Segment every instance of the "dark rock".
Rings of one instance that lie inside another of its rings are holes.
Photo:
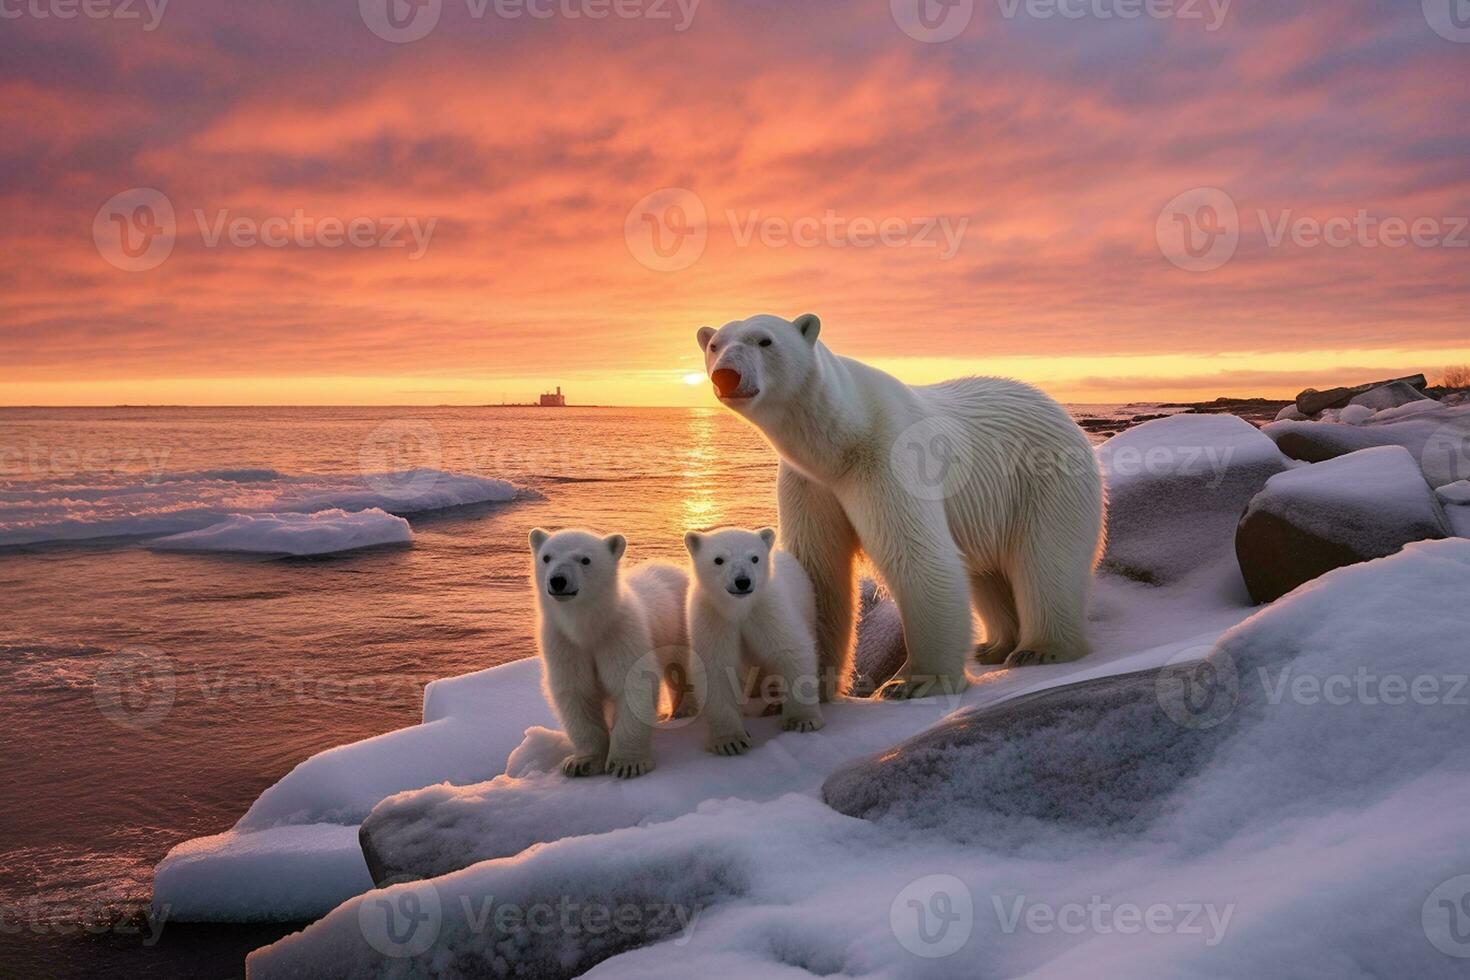
[[[1363,450],[1309,467],[1298,468],[1272,477],[1251,502],[1236,532],[1235,551],[1248,590],[1255,602],[1270,602],[1333,569],[1394,554],[1409,542],[1445,537],[1448,529],[1442,509],[1415,461],[1404,448],[1395,446]]]
[[[1051,826],[1098,836],[1141,830],[1159,815],[1164,798],[1201,767],[1228,725],[1192,728],[1180,724],[1162,708],[1160,670],[1089,680],[967,710],[882,753],[848,764],[830,775],[823,786],[823,799],[844,815],[938,833],[964,843],[983,843],[989,847],[1021,847],[1035,838],[1038,831]]]
[[[907,659],[900,613],[895,603],[884,595],[872,579],[863,579],[860,588],[859,618],[854,659],[854,676],[848,694],[865,698],[897,673]]]
[[[1323,391],[1309,388],[1297,395],[1296,402],[1299,410],[1304,414],[1310,416],[1330,408],[1342,408],[1355,396],[1375,388],[1400,382],[1421,390],[1427,387],[1427,380],[1423,374],[1396,379],[1391,379],[1350,387],[1338,387]]]
[[[1427,401],[1432,400],[1411,385],[1397,381],[1367,391],[1353,397],[1348,404],[1366,406],[1375,412],[1396,407],[1416,401]]]

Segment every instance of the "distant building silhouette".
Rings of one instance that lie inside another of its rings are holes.
[[[557,387],[554,393],[544,393],[539,396],[539,403],[540,407],[566,407],[566,401],[560,386]]]

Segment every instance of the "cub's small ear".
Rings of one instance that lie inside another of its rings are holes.
[[[548,532],[538,527],[532,530],[529,535],[529,541],[531,549],[533,553],[539,552],[540,547],[547,541],[550,536]]]
[[[697,554],[703,542],[703,535],[694,531],[688,531],[684,537],[684,544],[692,557]]]
[[[775,529],[768,527],[761,529],[757,532],[759,536],[766,544],[768,550],[773,549],[776,541],[777,533]]]
[[[795,318],[794,324],[805,340],[809,343],[815,343],[820,332],[821,324],[819,317],[815,314],[807,313]]]
[[[615,560],[620,560],[626,549],[626,538],[620,534],[614,534],[603,539],[604,544]]]
[[[698,342],[701,350],[707,350],[710,342],[716,333],[715,329],[709,326],[702,326],[697,333]]]

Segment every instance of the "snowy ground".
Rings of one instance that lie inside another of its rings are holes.
[[[1463,976],[1470,953],[1470,755],[1469,630],[1470,540],[1422,541],[1389,558],[1337,570],[1262,608],[1248,605],[1226,522],[1178,508],[1136,509],[1137,532],[1152,543],[1135,562],[1153,581],[1101,574],[1092,605],[1094,654],[1078,664],[976,671],[964,694],[902,704],[855,700],[831,706],[821,733],[782,733],[774,719],[750,718],[756,748],[734,760],[704,754],[700,724],[669,723],[656,734],[657,770],[637,781],[567,780],[554,770],[566,747],[540,694],[537,664],[526,661],[429,686],[424,724],[314,756],[264,795],[230,833],[181,845],[158,868],[154,897],[178,920],[324,919],[250,957],[252,977],[470,976],[761,977],[1187,976]],[[822,785],[836,769],[891,761],[890,747],[950,719],[984,718],[987,707],[1075,682],[1153,669],[1158,711],[1116,715],[1069,707],[1065,738],[1001,740],[993,756],[948,773],[929,802],[854,819],[825,804]],[[1306,465],[1274,457],[1266,437],[1212,421],[1169,420],[1129,431],[1110,443],[1111,460],[1143,459],[1139,474],[1113,473],[1120,495],[1183,472],[1220,514],[1236,506],[1240,487],[1223,472],[1233,465],[1267,476]],[[1148,819],[1122,823],[1086,816],[1118,812],[1110,780],[1067,782],[1072,772],[1160,736],[1159,724],[1213,737],[1190,774],[1131,761],[1130,792],[1145,787]],[[1078,796],[1081,822],[1011,823],[1004,787],[1033,785],[1040,762],[1061,781],[1046,793]],[[425,878],[371,891],[357,828],[376,806],[369,828],[387,866]],[[1184,471],[1202,458],[1221,478]],[[1231,450],[1211,463],[1206,446]]]
[[[152,540],[148,546],[162,550],[230,552],[303,556],[320,555],[386,545],[412,543],[413,535],[409,521],[376,508],[355,512],[334,509],[304,514],[258,514],[236,515],[209,527]]]

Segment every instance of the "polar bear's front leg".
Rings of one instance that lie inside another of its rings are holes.
[[[653,770],[652,734],[657,718],[660,687],[646,676],[640,676],[636,666],[651,648],[651,640],[643,629],[635,642],[611,651],[610,662],[614,665],[609,675],[622,680],[610,690],[615,708],[605,771],[620,778],[637,777]]]
[[[829,702],[846,688],[849,679],[854,638],[854,563],[859,547],[858,536],[836,496],[825,488],[805,478],[783,460],[778,469],[778,503],[781,547],[791,553],[806,571],[814,590],[816,610],[816,650],[820,681],[820,701]]]
[[[696,673],[701,667],[706,680],[701,711],[707,726],[706,749],[720,755],[739,755],[746,751],[751,744],[741,711],[745,685],[741,674],[740,638],[738,629],[718,615],[696,603],[690,609],[690,622],[694,656],[697,660]]]
[[[877,697],[896,700],[957,693],[969,686],[964,667],[973,650],[973,627],[968,576],[960,555],[944,521],[942,511],[923,509],[925,502],[895,497],[875,503],[859,529],[865,551],[878,569],[899,608],[909,659],[895,677],[878,690]],[[919,508],[916,513],[905,515],[888,512],[903,507]]]

